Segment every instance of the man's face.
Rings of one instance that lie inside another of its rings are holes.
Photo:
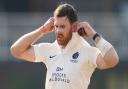
[[[65,47],[71,38],[72,36],[72,26],[69,21],[69,19],[65,16],[63,17],[55,17],[54,23],[55,29],[56,38],[59,45],[63,46],[64,47]]]

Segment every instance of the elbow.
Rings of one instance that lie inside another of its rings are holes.
[[[115,57],[115,59],[114,57],[112,62],[108,64],[108,68],[106,69],[111,68],[113,68],[117,66],[119,63],[119,57]]]
[[[119,58],[118,54],[114,51],[115,52],[111,52],[111,56],[110,54],[104,58],[107,58],[104,60],[110,60],[106,62],[106,64],[108,68],[112,68],[116,67],[119,63]]]
[[[107,62],[99,63],[101,64],[97,67],[101,70],[113,68],[117,66],[119,62],[119,57],[118,56],[113,58],[111,59],[112,58],[108,58],[112,60],[108,62]]]
[[[112,68],[118,65],[119,63],[119,57],[118,56],[113,59],[115,60],[113,65]]]
[[[13,46],[11,46],[10,51],[12,56],[16,57],[14,58],[19,58],[19,53],[18,49]]]
[[[116,54],[111,57],[111,59],[112,60],[110,64],[112,65],[109,67],[113,68],[119,64],[119,56],[117,55],[117,53],[115,53]],[[112,64],[111,63],[112,63]]]
[[[111,65],[112,68],[118,65],[119,63],[119,57],[116,51],[112,51],[114,52],[111,54],[114,54],[110,56],[110,58],[112,61],[111,60],[112,63],[112,67]]]

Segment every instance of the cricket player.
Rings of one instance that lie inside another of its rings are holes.
[[[119,61],[118,55],[117,54],[113,46],[107,41],[90,26],[89,23],[85,22],[78,22],[77,12],[76,11],[72,5],[65,3],[67,4],[62,4],[57,7],[54,12],[54,16],[49,19],[48,20],[44,25],[33,31],[24,35],[17,40],[12,46],[10,49],[13,56],[17,58],[33,62],[42,62],[46,64],[47,69],[46,82],[45,89],[87,89],[90,82],[90,77],[91,79],[92,74],[96,68],[102,69],[106,69],[111,68],[117,65]],[[34,44],[37,40],[45,35],[50,32],[54,32],[56,36],[56,38],[55,42],[51,43],[44,43]],[[93,40],[96,46],[92,47],[83,37],[84,36],[88,37]]]

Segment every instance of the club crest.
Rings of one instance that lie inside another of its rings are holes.
[[[72,59],[70,61],[74,63],[77,63],[78,62],[77,58],[79,57],[79,52],[77,52],[72,55]]]
[[[77,59],[79,55],[79,52],[77,52],[73,54],[72,57],[73,59]]]

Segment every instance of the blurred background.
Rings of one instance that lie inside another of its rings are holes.
[[[0,89],[44,89],[44,85],[46,73],[46,68],[44,64],[42,63],[33,63],[16,59],[12,57],[9,50],[12,44],[22,35],[34,30],[35,29],[42,25],[49,17],[53,15],[53,12],[56,7],[62,2],[66,2],[72,4],[78,11],[79,21],[86,21],[90,23],[96,31],[102,34],[104,38],[108,40],[115,48],[120,58],[120,62],[119,65],[112,69],[105,70],[101,71],[100,70],[96,70],[92,77],[91,82],[89,89],[128,89],[128,34],[128,0],[66,0],[14,0],[0,0]],[[38,42],[52,42],[56,39],[53,33],[52,33],[50,34],[49,34],[45,37],[40,39]],[[91,43],[90,39],[88,41]]]

